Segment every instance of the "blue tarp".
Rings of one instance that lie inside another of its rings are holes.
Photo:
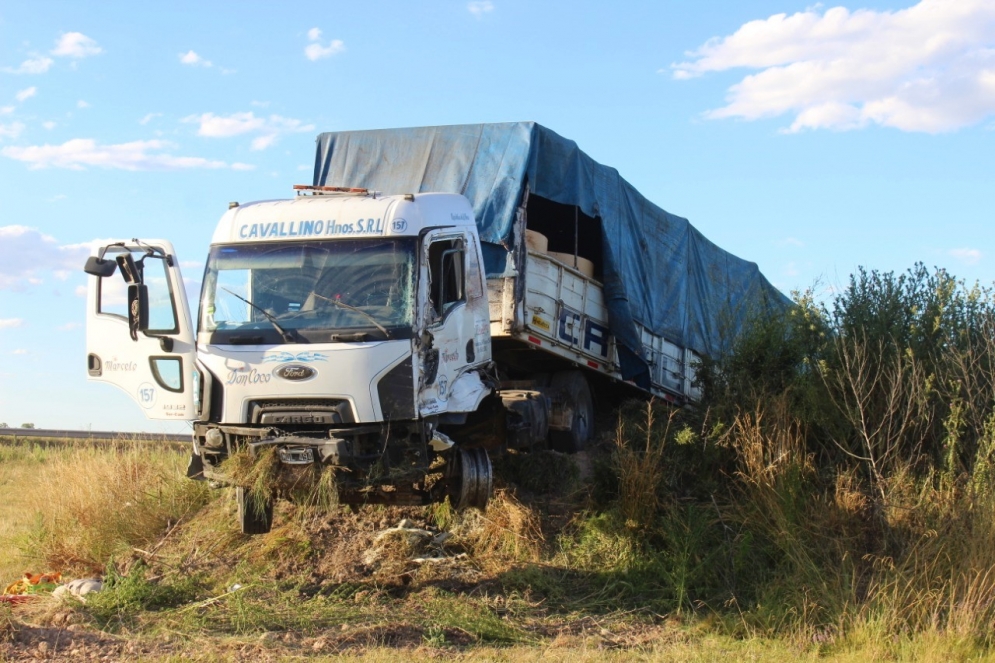
[[[750,315],[760,315],[789,306],[791,302],[765,279],[755,264],[738,258],[710,242],[685,219],[670,214],[644,198],[612,168],[596,163],[569,140],[534,122],[523,122],[323,133],[318,136],[313,184],[370,188],[386,194],[433,192],[463,193],[472,204],[484,249],[489,277],[502,274],[509,263],[507,257],[516,245],[514,222],[525,191],[562,204],[577,206],[584,214],[602,219],[603,280],[611,330],[619,342],[624,376],[645,384],[646,369],[634,320],[669,340],[704,355],[717,356],[727,349]]]

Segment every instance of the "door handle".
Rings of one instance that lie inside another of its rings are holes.
[[[98,355],[91,353],[87,357],[87,369],[90,376],[98,377],[102,375],[102,362]]]

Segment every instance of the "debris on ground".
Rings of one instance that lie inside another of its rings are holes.
[[[61,584],[61,572],[49,573],[33,574],[27,571],[22,578],[12,584],[8,585],[4,592],[4,595],[26,595],[52,591]]]
[[[22,578],[6,587],[4,593],[0,598],[0,603],[5,603],[11,605],[18,605],[44,594],[50,594],[56,598],[63,598],[72,597],[84,602],[87,594],[100,591],[104,585],[99,578],[89,578],[75,579],[63,585],[61,572],[53,572],[37,574],[26,572]]]
[[[102,580],[95,578],[85,578],[73,580],[58,587],[52,592],[53,597],[62,599],[70,597],[73,597],[85,603],[87,594],[98,592],[102,589],[103,585]]]
[[[452,535],[447,532],[439,532],[417,527],[411,520],[405,518],[401,520],[397,526],[382,530],[375,535],[371,547],[365,551],[362,558],[365,565],[372,568],[381,567],[385,561],[411,561],[417,563],[423,563],[428,560],[447,560],[453,558],[444,550],[444,544]]]

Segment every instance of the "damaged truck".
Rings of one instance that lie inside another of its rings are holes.
[[[721,352],[749,317],[788,304],[752,264],[715,247],[686,221],[650,203],[612,169],[596,163],[570,141],[530,122],[325,133],[318,136],[313,181],[285,200],[230,204],[213,232],[195,325],[188,306],[178,258],[168,240],[124,240],[99,247],[87,262],[87,378],[116,385],[130,395],[151,419],[193,422],[189,477],[236,486],[241,529],[248,534],[270,531],[274,499],[294,497],[298,488],[326,483],[341,504],[425,504],[449,499],[456,508],[485,508],[493,487],[492,455],[545,448],[578,453],[590,441],[600,394],[632,393],[685,405],[699,398],[694,371],[699,357]],[[236,458],[275,467],[263,497],[230,469]]]

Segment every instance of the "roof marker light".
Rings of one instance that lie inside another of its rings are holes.
[[[305,194],[309,192],[316,194],[327,193],[342,193],[362,195],[367,195],[370,193],[368,189],[364,188],[327,186],[311,185],[293,185],[293,189],[301,195]]]

